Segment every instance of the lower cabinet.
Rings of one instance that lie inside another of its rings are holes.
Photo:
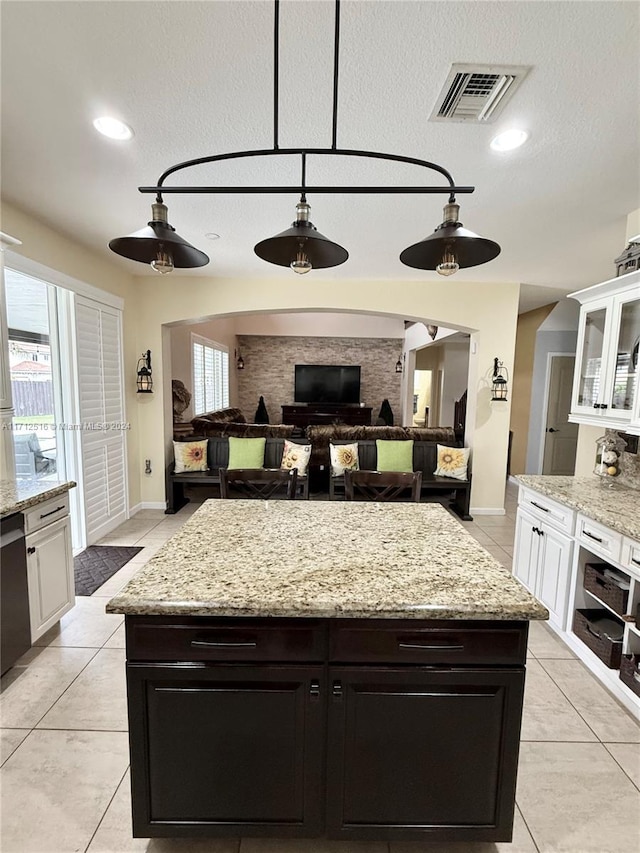
[[[404,656],[403,666],[375,663],[350,665],[332,661],[332,652],[325,652],[323,660],[289,663],[270,661],[269,642],[287,649],[287,631],[246,621],[234,643],[233,628],[218,620],[217,627],[203,622],[203,632],[174,620],[164,629],[169,639],[163,640],[158,626],[156,648],[169,658],[172,644],[188,644],[210,660],[137,662],[134,620],[145,619],[147,629],[153,617],[127,617],[127,662],[134,836],[222,836],[327,837],[337,839],[511,841],[524,679],[526,623],[504,623],[504,637],[494,621],[483,644],[482,622],[457,633],[441,623],[405,623],[394,636],[387,622],[378,658]],[[317,636],[308,647],[340,649],[340,642],[328,640],[333,626],[316,625]],[[466,656],[478,656],[481,648],[488,664],[465,666]],[[292,658],[301,656],[294,646],[302,636],[292,628],[289,648]],[[155,637],[147,632],[143,646],[150,655]],[[458,653],[463,661],[458,667],[448,661]],[[253,648],[257,661],[237,660],[250,655]],[[489,665],[493,644],[497,665]],[[303,620],[262,620],[302,624]]]
[[[27,570],[31,632],[31,641],[34,642],[74,606],[75,598],[72,549],[70,531],[70,520],[67,516],[45,526],[26,537],[27,559]]]
[[[571,537],[558,531],[547,522],[520,508],[517,516],[514,549],[513,574],[549,609],[549,621],[561,628],[565,628],[573,548],[573,541]]]

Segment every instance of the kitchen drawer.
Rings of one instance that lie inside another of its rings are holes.
[[[575,515],[575,510],[561,503],[555,501],[539,493],[522,487],[519,496],[519,505],[528,509],[537,518],[545,521],[557,529],[570,535],[574,533]]]
[[[193,617],[148,617],[126,616],[127,661],[277,661],[281,662],[296,661],[313,662],[326,659],[326,628],[315,620],[250,619]]]
[[[435,621],[426,626],[409,621],[385,620],[372,620],[365,625],[359,619],[357,624],[350,624],[350,620],[342,620],[330,627],[330,661],[334,663],[368,663],[372,664],[391,663],[427,665],[438,664],[463,664],[468,665],[490,663],[495,665],[524,664],[526,655],[527,623],[515,622],[510,624],[489,622],[482,625],[472,622]]]
[[[25,526],[25,534],[30,534],[55,521],[69,514],[69,500],[68,491],[61,495],[38,504],[24,512]]]
[[[621,564],[624,568],[629,570],[632,575],[636,580],[640,580],[640,542],[624,536],[622,540],[621,557]]]
[[[579,513],[577,520],[576,529],[576,541],[591,552],[599,555],[615,562],[619,562],[621,557],[622,535],[599,523]]]

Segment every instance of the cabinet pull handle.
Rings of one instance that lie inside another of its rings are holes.
[[[258,642],[254,641],[212,641],[196,639],[191,641],[191,646],[194,647],[221,648],[256,648]]]
[[[310,701],[315,702],[319,701],[320,693],[320,686],[319,681],[313,680],[310,684],[309,694],[310,696]]]
[[[54,510],[43,514],[40,514],[40,519],[46,518],[47,517],[63,509],[65,509],[65,505],[64,505],[56,507]]]
[[[589,538],[599,543],[603,542],[602,538],[596,536],[592,534],[588,531],[587,530],[583,530],[584,535]]]
[[[455,651],[464,650],[464,645],[456,644],[426,644],[412,643],[398,642],[398,649],[419,650]]]
[[[600,407],[601,409],[606,410],[608,408],[608,404],[601,404]]]
[[[640,560],[638,560],[632,557],[631,560],[631,562],[639,566],[640,566]]]
[[[602,406],[598,403],[594,403],[593,406],[594,409],[600,409],[601,407]]]
[[[537,508],[547,513],[551,510],[539,504],[534,501],[531,501],[531,504]]]
[[[31,554],[35,553],[36,549],[35,547],[31,546],[27,548],[27,554]]]
[[[341,702],[343,699],[343,692],[342,683],[339,681],[334,681],[332,688],[332,692],[333,698],[335,702]]]

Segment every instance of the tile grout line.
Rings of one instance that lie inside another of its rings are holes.
[[[608,753],[614,761],[620,768],[625,775],[629,778],[633,786],[640,792],[640,787],[634,780],[620,763],[616,757],[608,748],[607,743],[602,742],[603,747],[604,746]]]
[[[90,838],[88,843],[84,849],[84,853],[86,853],[91,845],[106,815],[107,812],[113,802],[117,793],[129,770],[130,765],[127,765],[123,774],[119,781],[116,785],[113,793],[107,805]]]
[[[95,658],[100,650],[100,648],[90,647],[80,647],[83,648],[91,648],[95,650],[95,653],[87,662],[57,698],[46,711],[38,720],[33,727],[31,731],[35,731],[38,725],[57,703],[66,693],[84,671]],[[68,648],[77,648],[75,647],[65,647]],[[60,649],[64,647],[56,647]]]
[[[574,704],[558,682],[554,679],[552,675],[543,665],[543,660],[554,660],[552,659],[543,659],[539,661],[544,671],[560,691],[570,705],[575,711],[585,724],[592,732],[596,738],[598,743],[602,744],[602,741],[595,730],[593,728],[587,721],[581,712]]]
[[[536,853],[540,853],[540,849],[537,843],[533,833],[527,821],[524,816],[523,812],[518,803],[516,798],[515,806],[518,812],[528,832],[536,851]]]

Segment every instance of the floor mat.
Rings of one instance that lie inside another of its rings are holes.
[[[74,558],[75,591],[76,595],[85,596],[91,595],[140,551],[143,547],[133,546],[90,546]]]

